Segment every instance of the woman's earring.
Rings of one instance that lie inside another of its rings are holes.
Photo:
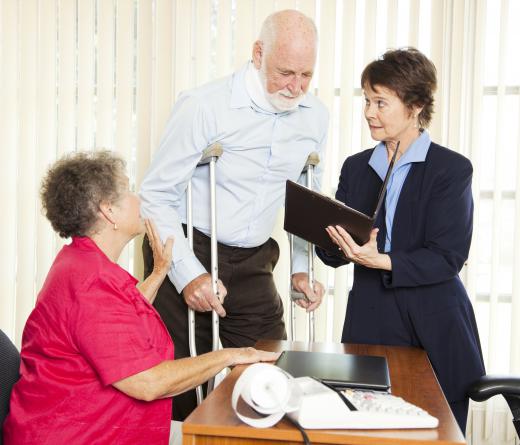
[[[113,228],[115,230],[119,229],[118,228],[116,223],[114,223]]]

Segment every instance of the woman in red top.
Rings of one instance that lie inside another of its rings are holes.
[[[174,345],[161,319],[151,304],[171,262],[173,240],[169,239],[163,245],[151,221],[142,221],[139,214],[139,198],[129,190],[124,161],[108,152],[76,153],[59,161],[50,169],[43,182],[41,193],[44,210],[55,231],[62,237],[72,237],[71,244],[64,246],[55,259],[24,330],[22,341],[20,379],[13,389],[9,414],[4,425],[4,444],[168,444],[172,397],[206,381],[225,367],[241,363],[276,360],[277,354],[245,348],[219,350],[193,358],[174,360]],[[146,229],[154,254],[155,270],[141,285],[116,262],[129,241]]]

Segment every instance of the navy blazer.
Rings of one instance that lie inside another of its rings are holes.
[[[471,190],[472,168],[470,160],[457,153],[432,142],[429,148],[425,162],[415,163],[411,166],[398,200],[392,229],[391,252],[392,272],[355,265],[353,286],[349,295],[341,342],[417,346],[426,350],[446,396],[449,402],[466,400],[466,387],[484,373],[481,349],[472,305],[458,275],[468,255],[472,233],[473,203]],[[349,206],[368,214],[373,211],[382,180],[368,164],[373,148],[347,158],[342,168],[336,198]],[[317,248],[317,255],[328,265],[335,267],[348,263],[344,257]],[[374,226],[379,228],[378,249],[384,252],[385,230],[385,212],[382,208]]]

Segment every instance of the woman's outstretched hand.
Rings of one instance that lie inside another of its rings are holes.
[[[340,226],[336,226],[328,226],[326,229],[331,239],[349,260],[366,267],[387,270],[391,270],[391,260],[389,255],[380,253],[377,247],[377,238],[378,228],[372,229],[369,241],[361,246],[356,243],[348,232]]]
[[[227,352],[228,350],[232,357],[231,362],[231,366],[242,364],[249,364],[259,362],[272,362],[276,361],[279,357],[281,353],[261,350],[250,347],[244,347],[242,348],[233,348],[225,349]]]
[[[168,238],[165,243],[162,243],[156,227],[152,220],[146,219],[144,222],[148,239],[153,255],[154,268],[150,275],[143,281],[137,285],[137,287],[146,299],[152,304],[157,294],[158,289],[164,280],[169,270],[172,260],[172,251],[174,241],[172,237]]]
[[[156,227],[153,221],[149,219],[144,219],[148,239],[153,255],[153,265],[154,263],[153,273],[160,275],[164,278],[166,275],[171,265],[172,259],[172,253],[174,241],[172,237],[167,238],[166,242],[163,244],[161,240]]]

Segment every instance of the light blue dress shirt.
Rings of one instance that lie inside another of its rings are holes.
[[[385,252],[391,251],[392,229],[395,212],[399,197],[406,178],[411,167],[412,163],[423,162],[425,161],[431,141],[429,133],[424,129],[420,135],[410,146],[395,164],[387,185],[387,193],[385,199],[386,218],[385,219],[386,229]],[[389,164],[386,147],[384,142],[380,142],[375,148],[369,161],[369,164],[382,180],[384,180]]]
[[[308,93],[295,110],[277,113],[262,109],[252,101],[246,87],[245,77],[247,66],[227,77],[181,94],[166,125],[163,138],[140,188],[142,216],[154,219],[162,240],[174,235],[173,261],[168,276],[179,292],[192,280],[206,271],[191,250],[183,233],[181,224],[186,222],[186,189],[189,179],[192,178],[193,212],[194,227],[209,236],[210,230],[209,166],[196,167],[205,148],[216,141],[222,144],[224,152],[216,163],[217,229],[218,241],[230,246],[255,247],[267,241],[273,230],[277,214],[284,202],[286,179],[302,182],[301,173],[309,154],[315,151],[319,153],[321,161],[316,170],[314,187],[318,190],[321,180],[329,112],[317,98]],[[295,246],[294,272],[306,271],[305,243],[301,242]]]

